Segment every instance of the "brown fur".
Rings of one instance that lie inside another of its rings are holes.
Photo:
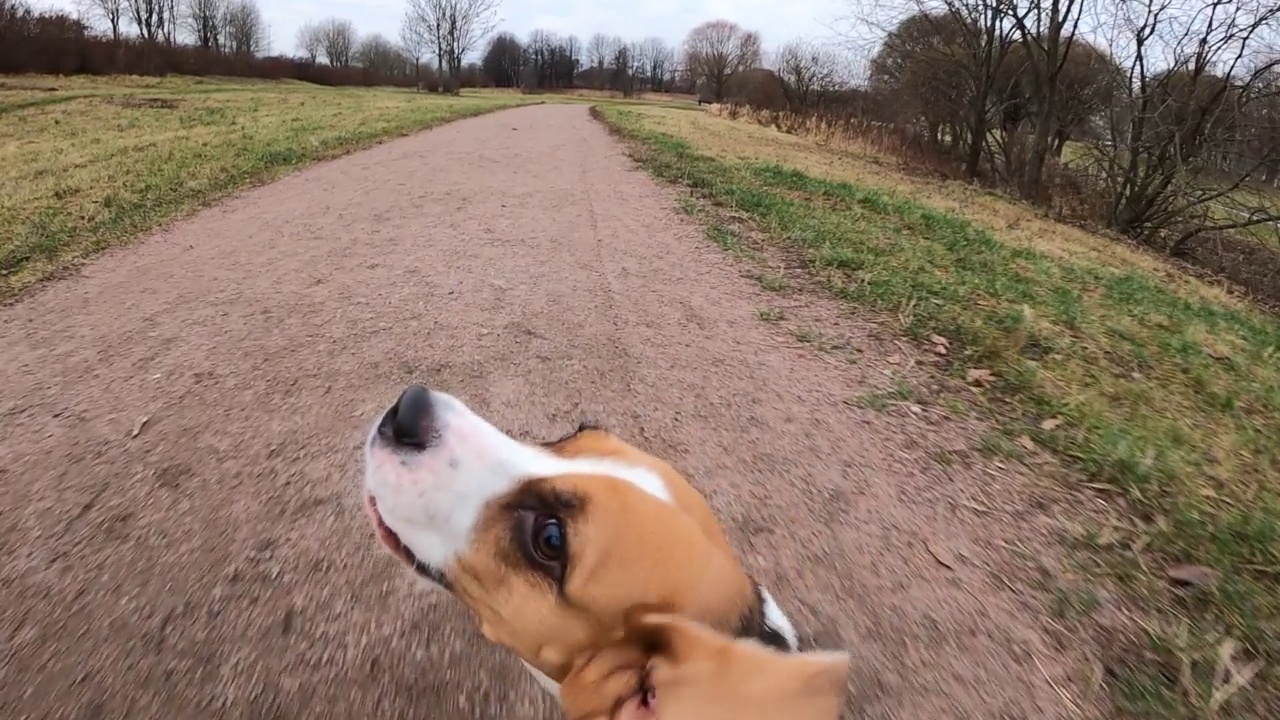
[[[548,447],[559,455],[615,459],[654,470],[665,480],[675,504],[662,501],[619,479],[596,476],[564,476],[534,479],[489,504],[477,527],[470,549],[449,572],[453,591],[478,614],[483,634],[491,641],[505,645],[553,680],[563,681],[575,659],[621,629],[626,612],[639,605],[683,614],[724,632],[740,632],[743,619],[760,615],[754,584],[742,568],[712,512],[698,492],[672,467],[601,430],[585,430]],[[523,518],[546,513],[561,517],[567,530],[568,562],[563,577],[552,577],[534,568],[520,550]]]
[[[630,613],[621,638],[578,659],[561,687],[561,704],[569,720],[618,720],[639,715],[638,699],[643,687],[654,689],[657,715],[662,720],[831,720],[838,717],[844,698],[849,662],[848,654],[827,652],[785,653],[771,649],[750,639],[737,639],[676,615]]]

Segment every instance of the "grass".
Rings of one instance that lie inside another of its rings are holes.
[[[15,76],[0,79],[0,166],[6,169],[0,177],[0,301],[10,299],[29,286],[108,247],[119,244],[247,185],[268,181],[298,167],[445,122],[529,101],[526,97],[472,94],[449,98],[396,89],[327,88],[296,82],[180,78]]]
[[[953,375],[962,380],[970,369],[990,370],[995,376],[985,411],[997,413],[999,430],[981,441],[986,451],[1015,456],[1022,454],[1023,435],[1060,458],[1084,491],[1100,493],[1116,511],[1104,527],[1082,532],[1080,562],[1145,605],[1150,637],[1146,646],[1109,665],[1117,707],[1124,716],[1197,718],[1207,713],[1200,689],[1212,682],[1213,652],[1195,654],[1163,628],[1184,624],[1193,638],[1234,637],[1267,666],[1248,692],[1224,707],[1220,716],[1247,717],[1280,704],[1280,577],[1280,321],[1247,303],[1112,241],[1052,223],[1029,210],[971,188],[907,178],[872,156],[701,114],[616,106],[601,108],[598,116],[629,141],[638,160],[657,177],[685,184],[707,199],[749,218],[770,239],[801,252],[811,270],[838,298],[896,317],[903,332],[922,342],[934,333],[950,339]],[[1206,566],[1221,574],[1217,583],[1186,591],[1171,589],[1162,570],[1178,562]],[[887,397],[861,400],[875,407]]]

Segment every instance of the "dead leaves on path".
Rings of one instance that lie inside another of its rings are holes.
[[[955,569],[957,562],[954,553],[948,548],[935,540],[930,540],[926,542],[926,548],[930,554],[939,564],[948,569]]]
[[[950,344],[946,338],[935,334],[930,336],[929,340],[931,345],[931,349],[936,355],[945,356],[949,354]]]
[[[1218,573],[1210,568],[1204,566],[1183,564],[1171,567],[1166,570],[1166,576],[1174,585],[1203,588],[1210,587],[1217,583]]]
[[[967,371],[966,376],[966,380],[971,384],[985,386],[993,382],[995,377],[991,370],[980,368],[974,368]]]

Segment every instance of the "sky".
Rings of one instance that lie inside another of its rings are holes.
[[[637,40],[656,35],[677,46],[692,27],[708,19],[727,19],[761,32],[766,48],[773,48],[799,35],[819,40],[835,37],[830,26],[851,0],[633,0],[501,0],[499,29],[512,32],[523,39],[534,28],[579,36],[583,41],[596,32]],[[257,0],[271,31],[272,54],[295,54],[297,30],[304,22],[334,16],[351,20],[362,34],[377,32],[395,41],[405,6],[405,0],[339,0],[332,2],[307,2],[303,0]],[[66,9],[74,8],[76,0],[46,0],[33,4]]]

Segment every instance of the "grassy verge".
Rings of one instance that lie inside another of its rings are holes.
[[[1079,533],[1081,563],[1098,578],[1117,582],[1142,604],[1152,643],[1135,652],[1118,652],[1106,662],[1119,713],[1132,717],[1199,717],[1208,712],[1217,637],[1235,637],[1264,665],[1249,689],[1215,712],[1220,716],[1253,717],[1280,704],[1280,509],[1280,320],[1194,280],[1077,231],[1022,234],[1032,217],[963,217],[975,208],[950,213],[927,201],[951,190],[920,189],[888,168],[810,146],[807,140],[702,115],[612,106],[599,108],[597,115],[629,141],[636,157],[654,175],[692,187],[705,198],[747,217],[772,240],[799,251],[828,289],[847,302],[888,312],[913,339],[941,335],[950,341],[953,375],[985,385],[986,408],[997,415],[1012,454],[1031,443],[1060,457],[1087,491],[1100,494],[1112,511],[1108,519]],[[1196,566],[1178,574],[1177,588],[1167,573],[1177,565]]]
[[[20,76],[0,79],[0,166],[6,169],[0,176],[0,301],[10,299],[34,283],[97,252],[131,238],[242,187],[276,178],[291,169],[452,120],[528,101],[517,95],[444,97],[391,89],[325,88],[302,83],[180,78],[111,78]]]

